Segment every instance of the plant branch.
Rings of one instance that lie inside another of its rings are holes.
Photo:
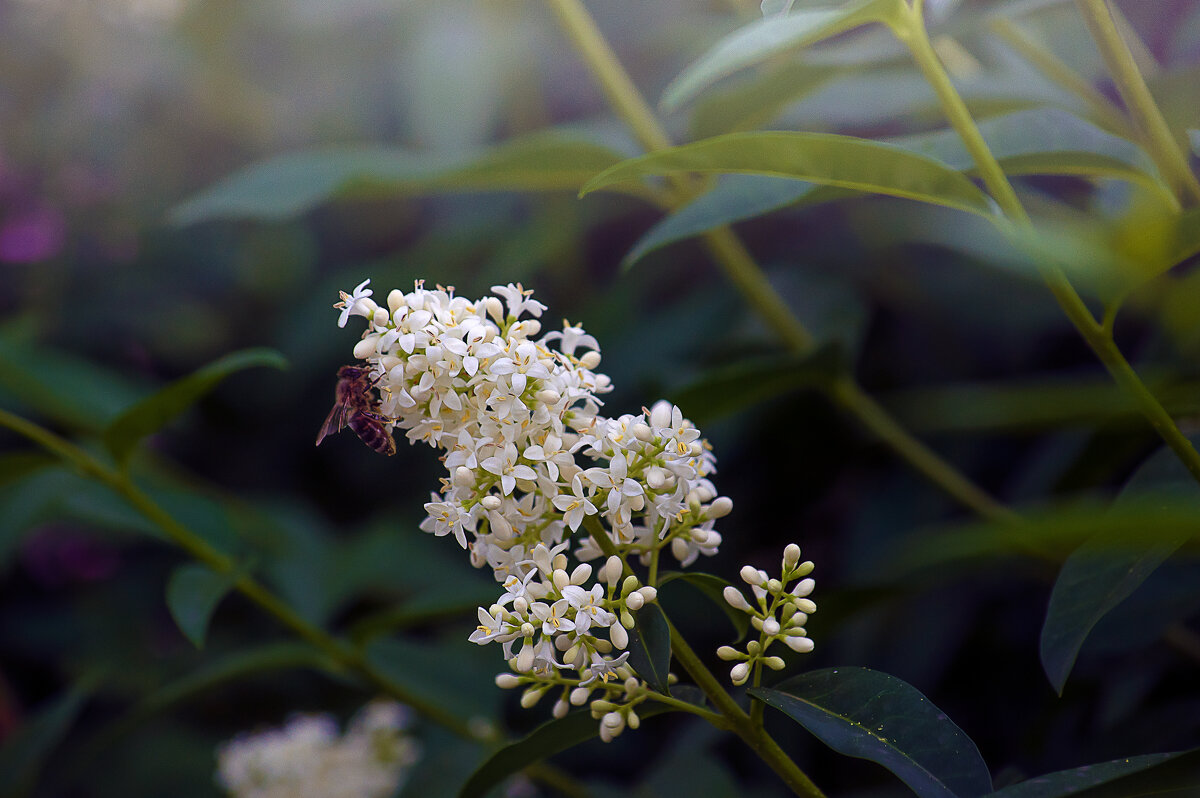
[[[1162,174],[1186,207],[1200,202],[1200,182],[1189,166],[1187,157],[1179,146],[1147,86],[1128,45],[1122,38],[1108,4],[1103,0],[1076,0],[1076,5],[1100,51],[1122,99],[1142,136],[1143,141]]]
[[[616,112],[628,125],[645,150],[650,152],[672,146],[671,140],[615,55],[580,0],[547,0]],[[963,505],[986,518],[996,519],[1005,515],[1004,507],[907,431],[876,404],[870,402],[870,419],[862,415],[869,402],[861,388],[848,377],[853,389],[827,393],[844,412],[857,416],[862,424],[878,435],[883,428],[888,432],[879,438],[898,455]],[[743,243],[727,225],[704,234],[703,241],[718,264],[769,329],[792,351],[801,354],[813,351],[816,344],[814,337],[770,283]],[[674,205],[678,206],[695,194],[695,188],[685,177],[674,181]]]
[[[1098,322],[1058,265],[1041,257],[1036,260],[1041,276],[1064,312],[1117,383],[1130,394],[1145,417],[1195,478],[1200,482],[1200,455],[1179,429],[1170,415],[1142,381],[1116,345],[1111,335],[1111,326],[1107,317],[1104,323]],[[891,23],[896,36],[908,46],[916,63],[937,95],[947,119],[966,145],[987,188],[1001,208],[1008,223],[1013,223],[1022,234],[1035,232],[1031,220],[983,137],[931,45],[921,17],[910,13]],[[1081,3],[1092,0],[1076,0]]]
[[[0,408],[0,425],[13,430],[78,468],[86,475],[97,480],[124,499],[136,510],[159,527],[177,545],[195,559],[218,573],[235,575],[233,587],[302,639],[343,667],[358,673],[379,689],[453,732],[468,739],[480,739],[467,724],[437,705],[391,681],[372,667],[357,649],[304,619],[287,604],[252,577],[244,573],[235,559],[219,551],[198,534],[178,521],[133,483],[125,473],[109,466],[87,451],[63,439],[40,426]]]

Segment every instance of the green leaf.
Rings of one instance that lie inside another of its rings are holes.
[[[696,423],[702,425],[732,415],[759,404],[796,391],[828,386],[847,369],[845,349],[838,341],[821,346],[806,355],[779,355],[741,360],[731,365],[710,371],[700,380],[672,393],[672,399],[679,406],[688,408],[688,413]]]
[[[581,195],[618,183],[647,177],[688,173],[739,173],[786,177],[840,188],[905,198],[953,208],[984,216],[992,216],[992,202],[963,174],[937,161],[885,143],[842,135],[815,133],[757,132],[729,134],[623,161],[597,175],[582,188]]]
[[[114,419],[104,432],[105,444],[119,464],[125,464],[137,445],[146,437],[161,429],[190,407],[227,377],[241,370],[263,365],[283,370],[288,365],[283,356],[273,349],[249,349],[227,355],[207,365],[190,375],[175,381],[148,397],[138,402]]]
[[[676,582],[683,582],[698,590],[724,613],[733,626],[737,642],[744,637],[750,626],[749,615],[730,606],[723,596],[724,589],[731,583],[715,575],[699,572],[665,572],[660,575],[659,584],[660,592],[666,585]]]
[[[217,606],[232,588],[235,578],[234,574],[219,574],[201,564],[187,564],[177,568],[168,580],[166,591],[166,601],[171,614],[182,632],[198,649],[202,649],[209,621]]]
[[[818,66],[806,62],[785,64],[763,75],[708,95],[692,112],[689,124],[689,139],[700,139],[731,132],[751,130],[766,124],[776,117],[785,106],[823,87],[830,81],[846,73],[843,66]]]
[[[321,204],[338,198],[392,196],[440,191],[576,191],[590,176],[620,160],[623,155],[576,132],[550,129],[512,140],[466,157],[451,157],[423,152],[371,147],[327,149],[282,155],[243,169],[176,207],[171,214],[172,223],[183,225],[221,218],[243,218],[281,220],[307,212]]]
[[[656,603],[649,603],[635,613],[636,625],[629,633],[629,663],[640,678],[647,682],[651,688],[661,693],[670,694],[667,677],[671,658],[670,628],[666,617]]]
[[[38,775],[50,753],[68,732],[99,680],[99,675],[92,674],[85,677],[34,715],[8,738],[0,749],[0,795],[17,798],[31,793],[37,782]]]
[[[480,766],[462,788],[458,798],[477,798],[484,795],[502,780],[524,768],[596,737],[599,732],[599,721],[591,717],[590,711],[580,711],[542,724],[525,737],[497,751]],[[638,706],[637,713],[643,719],[676,710],[665,705],[649,701]],[[703,699],[696,688],[676,687],[676,697],[703,706]]]
[[[1108,798],[1126,798],[1137,795],[1186,795],[1191,793],[1197,785],[1197,768],[1200,763],[1200,748],[1189,751],[1146,755],[1124,758],[1044,775],[996,791],[990,798]]]
[[[1166,504],[1200,509],[1200,486],[1170,449],[1163,447],[1132,475],[1114,504],[1114,512],[1145,513],[1149,518],[1142,528],[1123,525],[1117,529],[1101,531],[1071,554],[1061,569],[1052,591],[1040,638],[1040,658],[1049,681],[1060,695],[1084,642],[1098,621],[1129,596],[1169,557],[1198,531],[1194,528],[1181,528],[1154,523],[1152,513]]]
[[[895,677],[865,668],[841,667],[815,671],[785,680],[772,688],[749,688],[748,693],[791,717],[837,752],[849,756],[871,760],[889,769],[922,798],[972,798],[990,793],[993,787],[988,769],[971,739],[914,687]]]
[[[1145,186],[1164,198],[1168,192],[1150,158],[1136,144],[1105,131],[1071,113],[1053,107],[1024,110],[985,120],[979,124],[980,131],[1005,173],[1015,175],[1044,174],[1119,179]],[[722,179],[709,191],[667,216],[642,237],[622,262],[625,269],[662,246],[723,226],[798,204],[808,206],[856,195],[856,192],[760,175],[732,175]],[[1172,217],[1162,217],[1153,231],[1147,231],[1142,224],[1131,225],[1130,234],[1166,250],[1148,261],[1155,264],[1169,262],[1167,266],[1149,268],[1152,277],[1200,247],[1200,224],[1175,223]],[[974,162],[958,135],[953,130],[942,130],[883,141],[959,170],[974,170]],[[1139,252],[1130,254],[1128,261],[1147,264],[1147,256]]]
[[[667,86],[660,103],[664,110],[671,111],[685,104],[713,83],[742,69],[762,62],[778,54],[823,40],[868,23],[888,21],[903,12],[903,4],[898,0],[864,0],[837,8],[802,9],[783,16],[773,16],[755,21],[733,32],[718,42],[704,55],[689,66]]]
[[[419,642],[398,638],[377,638],[366,645],[365,652],[368,665],[390,681],[438,706],[464,721],[476,717],[494,718],[502,695],[492,680],[496,668],[481,670],[477,660],[462,656],[462,638],[456,637],[442,644]]]

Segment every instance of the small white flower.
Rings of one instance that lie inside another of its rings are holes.
[[[371,280],[367,279],[358,285],[351,294],[340,292],[341,301],[333,306],[336,310],[341,308],[342,312],[339,317],[338,326],[344,328],[350,316],[359,310],[359,301],[371,297],[374,292],[366,287]],[[359,315],[366,315],[360,312]]]

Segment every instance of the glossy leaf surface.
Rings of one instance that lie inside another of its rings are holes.
[[[789,716],[836,751],[845,755],[871,760],[889,769],[922,798],[974,798],[992,792],[990,773],[971,739],[914,687],[893,676],[864,668],[840,667],[809,672],[786,680],[771,688],[751,688],[748,693]]]

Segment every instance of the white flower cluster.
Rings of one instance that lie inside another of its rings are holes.
[[[375,302],[366,281],[340,301],[342,327],[351,315],[365,317],[368,326],[353,353],[371,368],[379,395],[379,415],[410,438],[443,450],[447,475],[429,503],[422,529],[439,536],[453,535],[477,567],[489,566],[505,591],[495,604],[479,611],[480,625],[470,639],[480,644],[499,641],[521,683],[533,683],[525,698],[529,706],[554,684],[565,692],[599,682],[617,691],[616,681],[633,678],[624,653],[635,610],[655,598],[654,589],[622,577],[622,560],[612,556],[595,574],[589,562],[615,552],[655,569],[664,551],[684,566],[716,551],[722,538],[713,525],[733,507],[709,482],[716,462],[706,442],[678,408],[663,401],[637,415],[602,416],[600,395],[611,390],[609,377],[595,371],[600,362],[599,345],[581,328],[565,322],[562,330],[542,333],[538,318],[546,308],[519,285],[494,286],[494,296],[474,301],[454,296],[453,289],[390,291],[384,306]],[[565,550],[581,526],[584,534],[572,552],[581,563],[572,568]],[[570,668],[577,673],[573,680],[556,672]],[[567,711],[564,697],[555,712]]]
[[[328,715],[296,715],[281,728],[236,737],[218,750],[218,783],[235,798],[389,798],[397,792],[409,767],[417,760],[418,750],[413,740],[402,733],[407,721],[408,711],[396,702],[379,701],[366,705],[349,724],[344,735],[339,735],[336,721]]]
[[[753,605],[739,590],[730,585],[724,588],[724,598],[729,605],[750,615],[752,625],[760,634],[759,639],[748,641],[745,653],[727,645],[718,649],[718,656],[725,661],[737,661],[729,674],[734,685],[744,684],[761,664],[778,671],[786,666],[784,660],[777,656],[768,656],[766,651],[773,642],[780,641],[798,653],[808,653],[815,648],[804,627],[809,615],[816,611],[816,604],[809,597],[815,586],[815,581],[807,576],[815,569],[811,561],[800,562],[801,549],[793,543],[785,547],[782,563],[781,579],[770,578],[766,572],[748,565],[741,569],[740,576],[750,586],[755,598]],[[790,590],[786,586],[793,580],[798,580]]]

